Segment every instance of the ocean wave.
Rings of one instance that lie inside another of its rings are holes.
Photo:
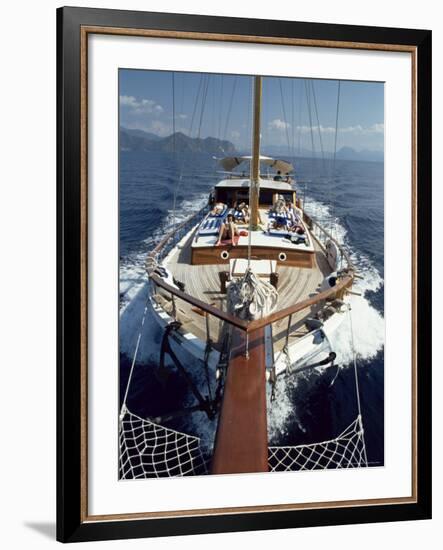
[[[355,355],[357,362],[371,360],[383,349],[385,338],[385,327],[383,315],[373,307],[366,297],[367,292],[377,292],[383,286],[383,278],[367,256],[359,251],[349,243],[346,229],[337,217],[333,215],[329,206],[308,196],[306,203],[306,212],[314,218],[340,243],[345,245],[349,251],[351,260],[357,271],[359,278],[355,280],[352,290],[361,295],[350,295],[347,300],[350,310],[343,322],[330,339],[331,347],[337,355],[335,365],[342,369],[353,365]],[[306,372],[297,376],[281,377],[278,381],[276,388],[277,398],[269,408],[268,417],[268,432],[271,440],[276,441],[285,436],[295,422],[301,431],[306,431],[297,415],[297,406],[293,400],[296,394],[300,376],[305,378],[311,375]],[[315,368],[314,376],[321,375],[328,367]]]

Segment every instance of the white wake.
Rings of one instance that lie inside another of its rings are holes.
[[[351,259],[361,279],[356,279],[352,289],[361,296],[353,295],[348,299],[351,306],[353,341],[351,337],[351,319],[347,314],[339,328],[330,339],[333,351],[337,354],[335,364],[342,368],[348,368],[353,362],[353,342],[358,364],[359,360],[369,360],[373,358],[383,349],[385,338],[385,328],[384,317],[370,303],[366,296],[367,292],[375,292],[382,286],[383,280],[380,274],[368,257],[349,246],[346,229],[337,218],[333,217],[327,205],[310,198],[307,202],[307,212],[329,231],[336,240],[348,247]],[[282,377],[278,380],[276,390],[277,398],[269,409],[268,418],[268,432],[271,439],[276,440],[285,435],[290,425],[295,421],[301,430],[305,431],[299,420],[296,407],[291,400],[300,380],[296,375],[287,378]],[[317,374],[321,372],[323,368],[317,368]],[[309,376],[308,373],[300,376]]]

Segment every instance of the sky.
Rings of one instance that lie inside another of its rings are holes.
[[[266,147],[277,146],[296,153],[302,150],[330,152],[345,146],[359,150],[384,151],[384,84],[377,82],[343,81],[276,77],[263,77],[261,132],[261,149],[266,155]],[[231,141],[241,153],[251,151],[253,78],[249,76],[124,69],[119,70],[120,123],[122,127],[147,131],[163,137],[177,130],[195,138],[210,136]],[[336,121],[338,130],[336,143]]]

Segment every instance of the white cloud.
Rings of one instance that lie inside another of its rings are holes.
[[[360,135],[383,134],[384,130],[384,123],[376,123],[368,127],[364,127],[360,125],[351,126],[343,127],[338,128],[338,132],[343,134]],[[320,129],[321,134],[335,134],[335,127],[313,126],[311,130],[310,126],[302,125],[304,126],[297,126],[295,129],[303,134],[309,134],[312,130],[316,135]]]
[[[238,140],[240,137],[240,132],[236,130],[232,130],[230,133],[230,137],[235,140]]]
[[[320,127],[316,126],[312,126],[312,129],[310,126],[305,125],[301,126],[296,126],[296,130],[304,134],[307,134],[311,132],[318,133],[319,127],[322,134],[328,134],[335,133],[335,128],[331,127],[325,127],[321,125],[320,126]]]
[[[343,128],[339,128],[339,132],[360,135],[383,134],[384,130],[384,123],[376,123],[368,127],[364,127],[360,125],[344,127]]]
[[[129,121],[123,124],[124,127],[130,129],[135,129],[156,134],[161,137],[169,136],[172,132],[172,129],[170,125],[161,121],[157,119],[153,120],[145,121],[138,119],[134,121]],[[181,131],[180,129],[176,131]]]
[[[376,123],[371,126],[371,130],[375,133],[384,133],[384,124],[382,123]]]
[[[163,137],[169,135],[171,132],[171,128],[169,124],[166,124],[159,120],[156,120],[152,121],[148,128],[148,131],[156,134]]]
[[[344,133],[357,134],[361,134],[365,133],[365,129],[360,125],[355,125],[357,126],[351,126],[339,128],[339,132]]]
[[[119,101],[120,99],[120,105],[123,106],[127,106],[132,107],[136,105],[137,103],[137,101],[135,97],[134,96],[130,96],[122,95],[124,96],[120,96]]]
[[[285,130],[290,127],[290,124],[278,118],[274,119],[268,123],[268,125],[269,129],[276,130],[281,130],[279,131]]]
[[[178,118],[183,120],[188,118],[188,115],[184,114],[180,114],[179,113]]]
[[[161,114],[164,110],[162,106],[155,101],[151,99],[141,98],[143,99],[138,100],[133,96],[128,96],[124,95],[120,97],[120,105],[124,107],[128,107],[132,113],[137,114]]]

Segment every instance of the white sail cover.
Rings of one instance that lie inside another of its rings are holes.
[[[270,157],[260,156],[260,162],[264,163],[274,170],[279,171],[285,174],[293,171],[293,166],[291,163],[278,159],[274,159]],[[244,162],[251,161],[252,157],[250,156],[239,156],[237,157],[225,157],[219,160],[219,162],[225,171],[231,171]]]

